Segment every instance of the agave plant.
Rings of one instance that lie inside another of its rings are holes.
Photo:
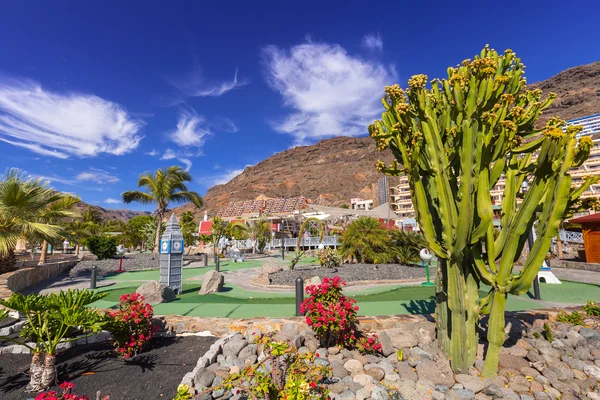
[[[95,309],[86,306],[105,297],[109,293],[101,293],[84,290],[69,290],[47,295],[33,294],[25,295],[18,293],[13,293],[10,298],[0,300],[0,305],[17,311],[27,318],[27,324],[21,332],[21,339],[3,338],[28,347],[33,354],[30,369],[30,381],[26,389],[33,392],[42,390],[54,384],[57,378],[56,363],[56,351],[59,343],[77,340],[82,336],[69,338],[65,337],[74,331],[90,335],[101,330],[105,323],[104,317]],[[25,339],[31,339],[35,342],[33,346],[29,345]]]

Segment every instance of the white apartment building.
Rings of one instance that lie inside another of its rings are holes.
[[[414,218],[415,216],[409,190],[408,180],[406,176],[402,176],[397,186],[390,188],[390,195],[392,208],[400,220],[407,218]],[[600,137],[593,139],[594,145],[589,158],[581,167],[571,170],[574,186],[580,184],[583,176],[596,175],[600,175]],[[584,129],[578,134],[578,138],[584,135],[591,136],[596,134],[600,134],[600,114],[597,114],[567,121],[567,125],[581,125]],[[501,178],[490,192],[494,205],[500,205],[501,203],[504,190],[505,181]],[[581,198],[600,196],[600,181],[582,194]]]
[[[351,209],[358,210],[363,210],[367,211],[373,209],[373,200],[365,200],[361,198],[352,198],[350,199],[351,205]]]

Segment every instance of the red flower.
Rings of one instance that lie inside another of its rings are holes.
[[[65,381],[58,386],[65,391],[73,388],[76,386],[73,383]]]
[[[317,385],[316,384],[315,382],[310,382],[310,387],[314,389],[315,389]]]

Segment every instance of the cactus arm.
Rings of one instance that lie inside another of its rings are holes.
[[[487,338],[489,343],[484,365],[482,372],[483,377],[491,377],[495,376],[498,368],[500,347],[503,345],[505,332],[504,330],[505,324],[505,319],[504,314],[507,298],[507,294],[502,292],[494,291],[491,297],[491,302],[489,306],[490,310],[490,315],[488,321]]]
[[[452,254],[453,259],[457,261],[461,259],[466,246],[469,240],[469,235],[472,229],[474,214],[473,196],[474,186],[473,171],[474,167],[475,149],[475,138],[477,134],[477,125],[476,121],[465,120],[462,127],[463,151],[461,158],[461,166],[459,215],[457,223],[455,238]]]
[[[494,275],[488,269],[485,263],[481,257],[480,251],[478,252],[473,259],[474,266],[474,270],[478,277],[484,284],[489,285],[493,285],[494,281]]]
[[[447,252],[445,251],[437,240],[435,230],[431,213],[428,209],[428,203],[422,179],[413,179],[413,196],[415,204],[415,212],[421,229],[428,243],[430,248],[438,257],[447,258],[448,256]]]
[[[441,239],[443,244],[446,249],[450,249],[452,244],[452,230],[453,222],[450,209],[455,205],[450,204],[452,196],[448,189],[448,178],[446,173],[440,164],[439,156],[444,150],[435,146],[434,139],[428,124],[424,121],[421,126],[425,140],[428,155],[431,162],[431,166],[435,183],[440,201],[438,205],[439,209],[439,216],[441,220],[443,228]]]
[[[483,169],[480,173],[477,194],[477,210],[480,220],[479,224],[473,233],[471,239],[471,244],[475,243],[486,234],[487,236],[488,229],[492,222],[493,216],[493,209],[491,199],[489,193],[490,192],[484,189],[489,187],[489,170]]]

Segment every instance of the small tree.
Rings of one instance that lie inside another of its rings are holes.
[[[210,236],[213,247],[213,256],[216,257],[217,255],[217,251],[219,243],[224,236],[225,238],[225,228],[226,226],[224,220],[220,217],[216,216],[211,219],[212,225],[212,231]]]
[[[474,60],[465,60],[455,68],[449,67],[447,79],[433,79],[429,89],[427,75],[415,75],[409,80],[406,92],[397,85],[385,87],[382,119],[369,126],[369,133],[376,140],[378,150],[390,149],[396,160],[389,166],[378,160],[377,169],[389,175],[407,174],[417,220],[427,242],[439,261],[436,289],[436,324],[438,340],[448,356],[456,373],[466,373],[475,360],[478,342],[476,328],[480,313],[490,314],[487,332],[488,346],[483,374],[489,376],[496,375],[500,348],[504,341],[504,313],[508,294],[520,295],[528,291],[537,275],[569,202],[578,198],[597,178],[586,178],[581,186],[571,189],[570,169],[581,165],[589,156],[593,142],[589,137],[575,138],[581,127],[568,126],[558,118],[551,118],[541,130],[535,124],[539,116],[557,97],[554,93],[542,101],[541,90],[525,90],[524,64],[510,49],[501,55],[486,46]],[[505,181],[499,235],[494,235],[492,202],[490,191],[503,175]],[[521,271],[513,275],[514,262],[519,258],[534,223],[537,231],[537,237]],[[489,294],[479,304],[478,291],[480,282],[492,286]],[[518,205],[517,196],[524,181],[529,182],[530,189]]]
[[[371,263],[376,262],[387,262],[390,257],[388,252],[390,243],[387,229],[382,227],[377,219],[372,217],[363,216],[350,223],[340,237],[341,244],[340,251],[344,258],[355,259],[359,262]]]
[[[11,309],[18,311],[26,317],[28,322],[21,332],[21,338],[32,338],[35,346],[30,346],[24,341],[13,338],[3,338],[23,345],[29,348],[33,354],[30,369],[30,382],[27,389],[33,392],[40,391],[54,384],[57,377],[55,358],[58,344],[65,341],[71,341],[80,339],[80,337],[66,337],[73,331],[88,335],[100,331],[106,322],[103,316],[94,309],[86,306],[107,296],[107,292],[103,293],[81,290],[69,290],[47,295],[35,294],[24,295],[19,293],[13,293],[10,298],[0,300],[0,304]],[[45,358],[41,359],[45,352]]]
[[[184,242],[186,246],[193,246],[197,240],[196,236],[194,236],[194,233],[198,233],[198,225],[192,212],[190,211],[186,211],[181,215],[180,222],[180,226],[182,231]]]
[[[95,255],[101,260],[106,259],[113,257],[116,253],[117,240],[114,236],[101,235],[96,236],[92,236],[86,240],[86,244],[88,247],[90,252]]]

